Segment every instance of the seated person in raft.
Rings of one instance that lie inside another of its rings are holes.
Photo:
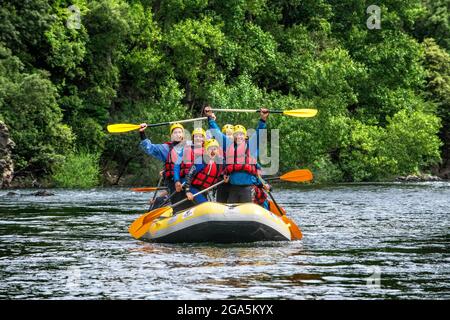
[[[201,194],[194,197],[194,194],[211,186],[217,183],[222,176],[224,167],[223,160],[219,156],[220,144],[214,139],[210,139],[205,144],[205,156],[202,163],[197,164],[196,160],[186,177],[186,186],[185,190],[187,199],[195,201],[197,204],[209,201],[208,200],[205,194]]]

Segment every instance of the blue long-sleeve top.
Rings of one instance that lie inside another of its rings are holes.
[[[184,182],[185,179],[183,178],[181,178],[181,173],[180,175],[181,169],[181,164],[175,164],[174,168],[174,172],[173,181],[176,182]]]
[[[232,172],[230,175],[230,179],[229,183],[232,185],[247,185],[260,184],[258,178],[244,171],[238,172]],[[259,130],[267,128],[266,122],[260,119],[255,133],[249,138],[247,142],[250,152],[251,157],[258,160],[259,150]],[[208,119],[209,128],[214,130],[211,131],[215,137],[219,142],[219,144],[221,140],[223,143],[224,152],[226,152],[227,147],[233,142],[229,139],[221,132],[219,127],[215,121],[211,118]]]
[[[153,144],[150,139],[147,138],[143,135],[140,137],[144,139],[140,143],[141,149],[147,154],[163,162],[167,160],[170,148],[169,144]],[[180,165],[182,160],[185,143],[179,143],[174,146],[174,150],[175,150],[177,154],[177,158],[175,163],[174,174],[174,181],[181,181],[179,176],[180,172],[178,169],[178,177],[175,176],[175,169],[177,165],[180,170]]]
[[[153,144],[150,139],[146,138],[140,142],[140,146],[141,148],[146,154],[151,156],[163,162],[165,162],[168,156],[169,150],[170,148],[168,144]]]

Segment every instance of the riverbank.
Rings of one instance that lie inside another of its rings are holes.
[[[22,176],[12,179],[8,187],[2,189],[28,189],[32,188],[41,189],[47,189],[55,186],[47,179],[36,178],[33,176]],[[157,185],[157,178],[153,182],[141,182],[133,175],[124,176],[122,179],[120,179],[118,184],[116,184],[117,178],[113,175],[108,173],[102,177],[102,183],[97,187],[128,187],[148,185]],[[401,176],[394,178],[396,179],[381,181],[385,183],[394,182],[423,182],[446,181],[450,181],[447,174],[445,178],[435,175],[423,173],[424,174]],[[365,184],[376,183],[380,181],[364,181]],[[323,184],[328,184],[326,183],[318,183],[312,182],[316,185]]]

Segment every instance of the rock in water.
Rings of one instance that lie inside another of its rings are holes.
[[[56,194],[47,191],[45,190],[41,190],[43,191],[38,191],[32,194],[32,195],[37,196],[53,196]]]
[[[0,121],[0,189],[9,187],[13,177],[14,171],[13,162],[11,158],[12,151],[16,144],[10,139],[9,131],[7,127],[4,123]]]

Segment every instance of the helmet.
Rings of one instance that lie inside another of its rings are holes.
[[[234,128],[234,133],[236,133],[240,132],[244,134],[244,136],[247,136],[247,131],[245,127],[241,125],[235,125]]]
[[[206,138],[206,133],[204,129],[200,127],[196,128],[195,128],[192,133],[192,136],[196,135],[194,134],[199,134],[203,135],[204,138]]]
[[[205,146],[205,150],[207,150],[211,147],[216,146],[214,147],[220,148],[220,146],[217,140],[215,139],[210,139],[206,141]]]
[[[179,128],[183,130],[184,132],[184,127],[179,123],[175,123],[171,125],[170,130],[170,134],[172,134],[173,130],[177,128]]]
[[[234,132],[234,126],[230,124],[225,124],[222,128],[222,133],[226,134],[227,131],[230,130]]]

